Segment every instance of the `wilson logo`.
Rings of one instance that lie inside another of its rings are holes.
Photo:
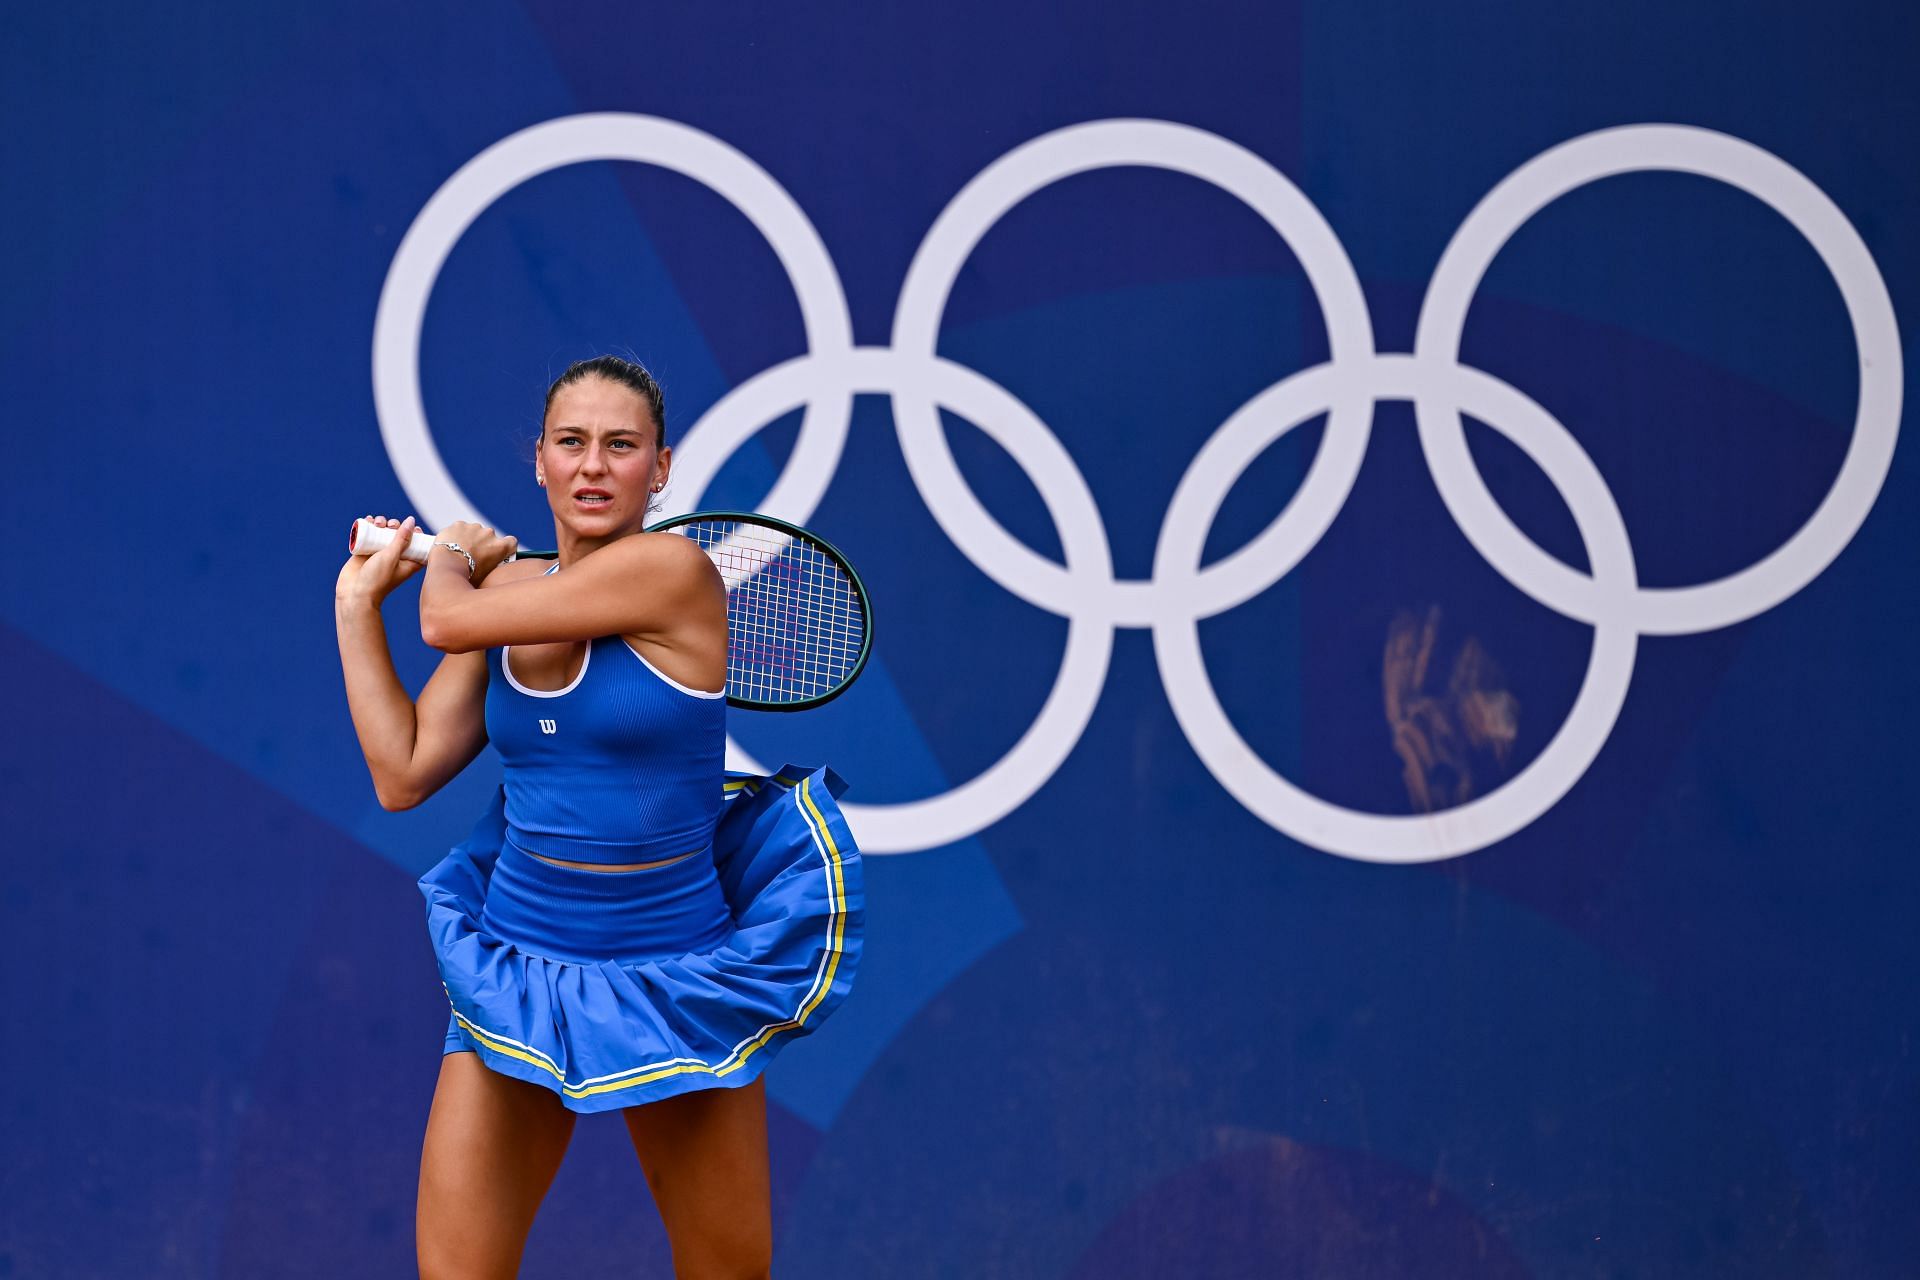
[[[543,733],[549,735],[555,734],[557,730],[557,721],[553,719],[540,719],[538,722]]]

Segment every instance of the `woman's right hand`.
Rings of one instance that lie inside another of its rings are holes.
[[[336,583],[336,602],[368,604],[377,610],[391,591],[423,568],[420,562],[404,559],[401,553],[410,541],[417,525],[411,515],[399,521],[383,516],[369,516],[376,525],[393,528],[396,534],[385,548],[368,555],[350,555],[341,570]]]

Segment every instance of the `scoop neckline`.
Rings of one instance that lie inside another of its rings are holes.
[[[573,679],[562,688],[550,691],[534,689],[521,683],[512,672],[509,659],[512,646],[502,646],[501,663],[502,671],[512,688],[531,696],[551,698],[561,696],[578,687],[585,675],[597,641],[589,640],[580,668]],[[710,691],[694,688],[668,675],[622,636],[617,637],[624,648],[636,658],[655,676],[674,689],[698,699],[715,700],[725,698],[727,690],[724,685],[720,690]],[[557,562],[540,576],[548,576],[558,571],[560,567]]]
[[[511,687],[530,696],[546,698],[559,697],[577,688],[583,679],[591,662],[595,641],[586,641],[586,647],[579,670],[571,681],[563,687],[555,690],[540,690],[522,684],[512,672],[510,664],[511,645],[502,646],[500,662],[503,673]]]
[[[511,645],[502,646],[501,659],[502,671],[511,687],[529,696],[542,697],[558,697],[570,692],[579,685],[585,674],[592,657],[593,642],[589,641],[579,670],[571,681],[560,689],[552,690],[540,690],[524,685],[515,677],[510,665]],[[549,576],[559,570],[560,566],[557,561],[539,576]]]

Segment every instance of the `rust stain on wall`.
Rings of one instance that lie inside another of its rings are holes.
[[[1505,686],[1498,667],[1473,635],[1463,640],[1443,689],[1428,689],[1440,629],[1441,609],[1433,604],[1419,620],[1410,612],[1398,613],[1390,626],[1383,661],[1383,691],[1386,716],[1412,805],[1425,812],[1466,802],[1475,794],[1475,768],[1503,768],[1517,733],[1518,701]]]

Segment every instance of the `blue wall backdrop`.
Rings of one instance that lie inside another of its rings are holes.
[[[484,520],[551,546],[530,452],[545,383],[571,359],[609,349],[636,352],[666,385],[678,507],[759,504],[819,528],[862,566],[881,609],[873,668],[838,704],[798,717],[733,716],[740,759],[832,761],[870,858],[869,947],[849,1005],[770,1070],[778,1273],[787,1277],[1884,1276],[1920,1274],[1920,954],[1912,826],[1920,477],[1897,437],[1919,263],[1920,10],[1892,4],[1429,4],[1316,0],[1264,5],[385,5],[11,6],[0,22],[4,586],[0,646],[5,678],[0,1277],[407,1275],[417,1158],[446,1018],[413,879],[464,834],[499,778],[491,752],[417,811],[379,809],[345,711],[329,603],[349,520],[367,512]],[[664,1273],[668,1254],[621,1124],[583,1122],[528,1252],[531,1277]],[[415,690],[431,671],[405,587],[387,605],[397,665]]]

